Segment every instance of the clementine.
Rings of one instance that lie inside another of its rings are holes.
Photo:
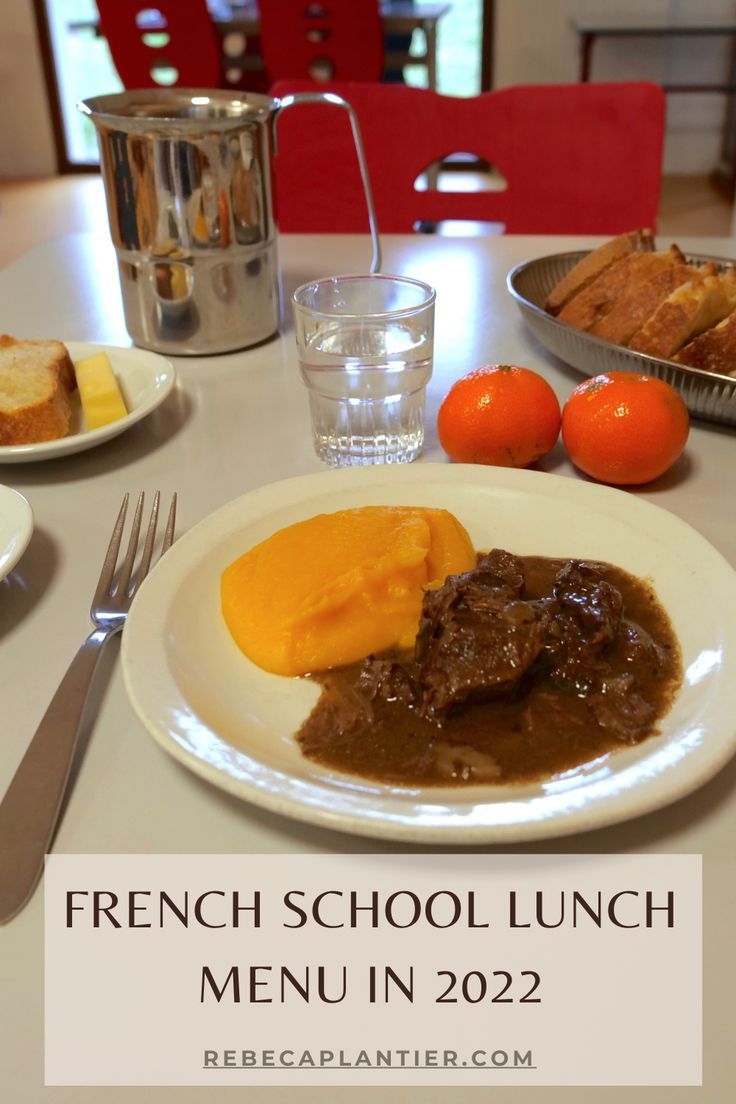
[[[574,464],[585,473],[602,482],[623,485],[649,483],[665,472],[677,459],[684,449],[689,434],[689,414],[683,399],[668,383],[653,377],[622,371],[613,371],[584,381],[572,393],[563,408],[562,421],[563,442]]]
[[[546,454],[554,445],[559,434],[561,416],[559,403],[553,390],[544,378],[528,368],[512,365],[486,365],[457,380],[443,400],[438,415],[438,432],[441,445],[454,461],[512,467],[525,467]]]

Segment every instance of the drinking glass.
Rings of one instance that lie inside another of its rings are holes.
[[[372,274],[336,276],[302,285],[293,295],[297,346],[302,377],[308,389],[315,451],[321,459],[334,466],[344,466],[411,462],[421,453],[424,439],[424,411],[426,387],[432,372],[435,290],[424,282],[400,276]]]

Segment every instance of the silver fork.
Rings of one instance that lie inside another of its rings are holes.
[[[139,541],[144,501],[143,492],[138,497],[126,553],[116,579],[116,568],[130,495],[125,494],[114,528],[90,611],[94,628],[70,664],[0,804],[0,924],[10,920],[29,900],[42,871],[45,855],[50,845],[58,819],[77,743],[83,711],[104,645],[124,627],[132,600],[151,565],[161,496],[156,491],[139,566],[134,578],[133,573]],[[176,498],[174,494],[164,534],[161,555],[167,551],[174,539]]]

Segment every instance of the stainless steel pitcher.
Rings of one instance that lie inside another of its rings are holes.
[[[126,326],[134,342],[148,349],[178,355],[203,355],[231,351],[257,344],[277,332],[280,316],[276,231],[273,218],[271,160],[275,121],[280,110],[299,104],[330,103],[344,107],[349,113],[366,199],[373,246],[372,272],[380,268],[380,252],[370,185],[357,117],[346,100],[331,93],[307,92],[276,99],[249,93],[168,88],[136,90],[88,99],[77,105],[96,125],[112,240],[117,254]]]

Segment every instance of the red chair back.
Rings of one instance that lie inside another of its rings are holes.
[[[259,0],[260,26],[264,64],[271,81],[290,79],[379,81],[383,72],[384,52],[383,27],[377,0]]]
[[[219,37],[213,25],[205,0],[97,0],[101,32],[108,41],[114,64],[125,88],[157,87],[164,84],[217,89],[221,83],[221,49]],[[161,69],[175,70],[175,80],[159,79]]]
[[[654,229],[659,200],[664,123],[664,94],[659,86],[645,82],[511,87],[469,98],[447,97],[428,90],[391,85],[331,82],[329,87],[350,102],[357,112],[365,145],[380,232],[410,232],[419,224],[461,219],[502,223],[507,233],[615,234],[646,225]],[[279,117],[276,166],[277,200],[280,228],[284,232],[366,232],[368,223],[345,109],[319,106],[295,108]],[[415,189],[415,180],[433,163],[454,153],[473,153],[497,168],[506,180],[507,188],[497,191],[453,192]],[[274,96],[315,87],[304,82],[283,81],[271,88]]]

